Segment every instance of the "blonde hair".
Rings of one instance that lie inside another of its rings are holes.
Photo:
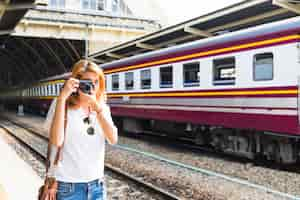
[[[96,73],[99,78],[99,83],[98,91],[96,91],[96,96],[98,103],[102,98],[105,102],[106,100],[105,87],[105,77],[103,71],[98,65],[91,61],[87,60],[81,59],[73,65],[72,70],[71,77],[73,78],[80,79],[85,72],[92,72]],[[72,95],[68,98],[67,103],[70,107],[78,105],[78,99],[79,101],[78,95]]]

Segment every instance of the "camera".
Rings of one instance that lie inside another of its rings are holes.
[[[93,82],[90,80],[79,80],[79,88],[82,92],[87,94],[91,94],[91,91],[94,87]]]

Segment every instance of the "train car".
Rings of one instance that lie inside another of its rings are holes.
[[[54,97],[58,96],[59,92],[63,85],[65,80],[71,75],[68,73],[64,74],[47,78],[48,79],[41,80],[37,83],[18,88],[11,89],[7,91],[2,91],[0,97],[0,101],[6,108],[13,109],[17,109],[18,105],[22,105],[24,107],[24,111],[38,113],[45,116],[50,106],[51,102]]]
[[[216,36],[147,53],[138,55],[101,65],[106,77],[107,95],[113,117],[120,129],[134,133],[149,131],[166,134],[173,137],[184,137],[192,139],[197,145],[208,145],[220,151],[253,159],[257,156],[263,156],[268,160],[272,160],[283,163],[296,163],[299,159],[299,108],[300,44],[300,16],[286,20],[262,25],[252,28]],[[28,88],[16,89],[0,96],[15,99],[14,103],[20,100],[24,101],[25,108],[33,108],[31,104],[38,105],[37,109],[44,113],[49,105],[49,99],[58,94],[60,87],[69,74],[63,76],[50,78]]]
[[[299,99],[298,95],[300,68],[300,17],[268,24],[175,46],[123,59],[102,65],[106,75],[108,99],[114,116],[120,121],[124,130],[139,132],[148,130],[165,133],[175,137],[191,137],[200,145],[209,145],[221,151],[252,158],[263,155],[266,159],[286,163],[295,163],[299,158]]]

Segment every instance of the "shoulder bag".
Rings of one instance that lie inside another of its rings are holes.
[[[44,181],[44,184],[39,188],[38,195],[38,200],[56,200],[56,196],[57,188],[58,185],[56,180],[55,177],[48,177],[47,175],[49,170],[51,166],[51,162],[50,158],[51,156],[51,146],[50,137],[49,139],[47,152],[46,163],[46,177]],[[61,154],[64,142],[65,142],[66,131],[67,119],[67,104],[65,105],[64,122],[64,141],[62,145],[57,149],[53,165],[57,166],[58,163],[61,157]]]

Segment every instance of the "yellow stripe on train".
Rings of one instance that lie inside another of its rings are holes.
[[[115,93],[116,94],[110,94],[108,93],[107,97],[121,97],[125,96],[136,97],[160,97],[175,96],[179,97],[180,96],[225,96],[244,95],[269,95],[288,94],[294,94],[294,95],[298,94],[298,89],[293,89],[295,90],[275,90],[255,91],[242,91],[222,92],[201,92],[177,93],[147,93],[149,94],[141,93],[123,93],[119,94]]]
[[[280,42],[282,42],[295,39],[300,39],[300,35],[289,35],[291,36],[286,36],[278,38],[272,39],[256,42],[240,45],[236,45],[236,46],[218,49],[202,52],[192,54],[183,56],[180,56],[172,58],[161,60],[150,62],[145,63],[137,65],[127,66],[129,67],[123,67],[115,69],[109,70],[104,70],[104,74],[108,74],[116,72],[126,71],[136,69],[150,66],[163,64],[171,62],[178,62],[182,60],[188,59],[192,59],[194,58],[207,56],[216,54],[229,52],[239,50],[255,47],[264,45],[268,45]]]

